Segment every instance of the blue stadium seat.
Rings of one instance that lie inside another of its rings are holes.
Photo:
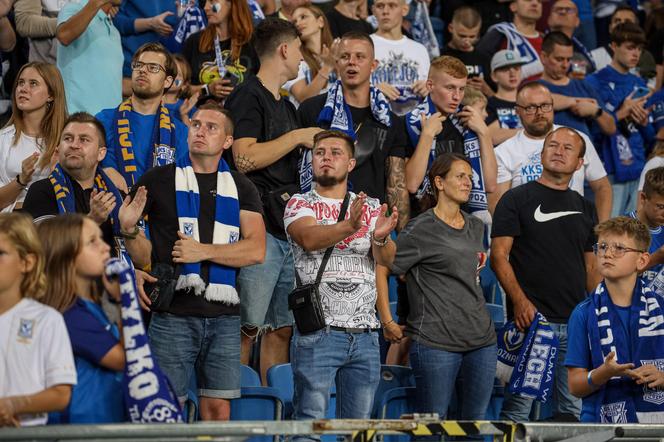
[[[269,368],[267,372],[267,385],[276,389],[283,404],[283,419],[290,419],[293,411],[292,401],[294,390],[292,369],[290,363],[278,364]]]
[[[383,419],[398,419],[403,415],[415,412],[415,387],[398,387],[387,390],[383,393],[379,403],[379,412],[377,417]],[[409,442],[411,438],[407,435],[401,436],[389,435],[385,435],[382,442]]]
[[[500,414],[504,400],[504,387],[502,386],[500,381],[496,378],[494,382],[493,390],[489,405],[486,412],[485,418],[488,420],[499,420]]]
[[[382,409],[381,406],[381,402],[385,393],[389,390],[400,387],[411,387],[415,386],[415,383],[411,367],[409,367],[394,365],[381,365],[381,374],[379,384],[375,393],[374,400],[374,405],[372,413],[372,418],[380,418]]]
[[[282,420],[283,406],[277,389],[269,387],[255,386],[257,387],[242,387],[241,392],[241,398],[231,399],[231,414],[230,419],[239,421],[252,420]],[[247,442],[273,442],[273,436],[257,436],[246,439]]]
[[[261,386],[260,377],[258,373],[251,367],[246,365],[241,365],[241,387],[256,387]]]
[[[493,304],[487,303],[486,306],[488,310],[489,314],[493,321],[495,326],[496,330],[500,329],[504,326],[505,322],[505,311],[502,305],[497,304]]]

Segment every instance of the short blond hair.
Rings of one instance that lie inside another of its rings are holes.
[[[466,87],[464,93],[464,97],[461,103],[465,106],[470,106],[480,101],[482,101],[484,104],[489,103],[487,97],[478,89],[470,87]]]
[[[454,11],[452,19],[452,23],[457,23],[462,25],[469,29],[474,28],[481,25],[482,21],[480,13],[478,12],[476,8],[469,6],[461,6]]]
[[[619,216],[605,221],[595,226],[594,231],[598,238],[603,235],[613,235],[620,236],[625,235],[629,238],[633,239],[637,248],[647,251],[650,245],[651,240],[651,236],[648,228],[637,219],[626,216]]]
[[[429,77],[430,79],[433,73],[441,71],[455,78],[459,79],[468,77],[468,72],[466,66],[462,61],[455,57],[449,56],[440,56],[435,58],[431,61],[429,73]]]
[[[42,246],[31,218],[23,214],[17,212],[0,214],[0,233],[4,234],[17,251],[21,259],[24,260],[30,255],[34,256],[34,266],[30,271],[26,272],[20,285],[21,296],[26,298],[39,299],[44,295],[46,284],[46,278],[44,272],[44,259]]]

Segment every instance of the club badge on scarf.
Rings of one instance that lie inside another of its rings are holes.
[[[346,103],[343,94],[343,87],[341,81],[337,80],[328,90],[325,104],[320,113],[317,120],[317,124],[321,127],[328,126],[332,130],[337,130],[345,133],[355,140],[356,136],[354,129],[354,125],[350,109]],[[380,90],[372,85],[370,88],[370,107],[373,118],[387,127],[391,126],[390,106],[388,100]],[[301,156],[299,163],[300,186],[303,193],[311,190],[313,174],[312,169],[312,154],[311,149],[304,149]]]
[[[116,155],[120,163],[120,171],[129,187],[133,186],[138,179],[133,136],[128,115],[132,110],[131,98],[127,98],[116,110],[114,122],[116,134],[114,138]],[[152,149],[150,153],[152,161],[145,161],[150,167],[163,166],[173,162],[175,158],[175,126],[171,119],[168,108],[161,102],[150,145]]]
[[[534,399],[540,402],[546,402],[552,393],[555,364],[559,341],[546,319],[541,313],[537,313],[527,333],[520,332],[513,321],[508,322],[500,332],[498,342],[498,350],[497,377],[508,384],[509,391],[514,394]]]
[[[488,204],[483,177],[481,160],[480,155],[480,146],[478,137],[473,131],[463,127],[456,113],[448,117],[462,136],[464,140],[464,153],[470,162],[473,176],[472,181],[472,187],[468,203],[471,213],[488,210]],[[416,146],[419,140],[422,128],[421,125],[421,115],[428,117],[437,111],[429,95],[422,103],[406,115],[406,129],[412,145]],[[430,185],[427,174],[415,195],[418,199],[422,198],[430,189]],[[429,155],[427,167],[427,173],[436,158],[436,140],[434,139],[432,143]],[[461,111],[463,107],[460,107],[457,112]]]
[[[236,269],[215,263],[210,263],[209,272],[209,282],[207,286],[201,276],[201,262],[182,264],[179,278],[176,285],[176,289],[192,289],[196,295],[205,295],[205,299],[235,305],[239,304],[239,298],[235,287]],[[213,232],[213,244],[229,244],[237,242],[240,238],[239,203],[236,185],[227,163],[222,158],[218,165],[215,201],[215,216]],[[198,222],[200,211],[200,196],[198,192],[198,183],[188,155],[182,155],[176,162],[175,188],[176,192],[176,206],[180,231],[195,240],[200,242]]]
[[[118,189],[106,174],[101,167],[98,166],[94,180],[94,189],[100,192],[109,192],[114,194],[116,203],[114,208],[109,215],[113,232],[116,253],[114,254],[131,265],[132,261],[126,249],[125,240],[121,233],[121,228],[119,218],[119,213],[123,198]],[[53,188],[56,199],[59,214],[70,213],[76,213],[76,203],[74,197],[72,185],[69,175],[65,173],[59,162],[49,176],[49,180]]]
[[[112,259],[107,262],[105,273],[110,279],[117,278],[119,283],[121,295],[121,307],[123,330],[123,339],[126,361],[123,382],[123,387],[125,403],[130,421],[134,423],[174,423],[183,421],[179,403],[166,377],[157,364],[152,355],[139,306],[133,270],[128,264],[117,259]]]
[[[664,371],[664,311],[661,297],[657,295],[638,278],[633,292],[628,327],[631,333],[626,334],[616,307],[610,299],[605,283],[601,282],[589,300],[588,320],[586,325],[590,343],[592,366],[596,368],[602,364],[609,353],[613,351],[616,355],[616,362],[620,364],[633,363],[636,368],[646,364],[655,365],[660,371]],[[626,378],[614,377],[597,391],[596,416],[601,423],[664,423],[664,388],[651,389],[644,385],[637,385],[633,380]]]

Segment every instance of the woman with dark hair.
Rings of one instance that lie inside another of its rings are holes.
[[[446,153],[439,156],[433,163],[428,174],[429,192],[423,199],[424,212],[409,222],[393,244],[389,239],[389,226],[384,228],[385,223],[376,226],[373,251],[378,264],[389,266],[394,273],[406,275],[410,309],[406,322],[405,335],[412,339],[409,357],[415,375],[419,412],[446,415],[457,379],[462,377],[461,412],[458,418],[464,420],[484,419],[491,395],[495,374],[497,354],[494,325],[487,311],[478,276],[487,259],[483,243],[484,225],[481,220],[462,211],[460,206],[468,201],[472,185],[472,168],[465,156],[454,153]]]
[[[41,62],[33,62],[24,65],[19,71],[14,84],[12,96],[12,115],[6,126],[0,132],[0,210],[7,212],[21,208],[24,199],[30,184],[49,175],[54,165],[54,153],[59,142],[64,122],[67,116],[64,85],[59,70],[53,65]]]
[[[298,30],[302,44],[301,49],[303,60],[300,64],[299,72],[297,78],[286,83],[284,87],[290,94],[295,105],[313,96],[326,92],[329,84],[334,81],[335,73],[335,61],[334,52],[339,43],[334,41],[325,15],[318,7],[311,5],[304,5],[295,9],[292,15],[292,21]]]
[[[208,21],[208,27],[190,37],[185,41],[182,53],[189,63],[192,69],[192,93],[202,89],[202,96],[208,95],[221,100],[225,99],[237,84],[244,82],[248,75],[253,75],[258,72],[259,61],[250,43],[253,29],[251,12],[246,0],[207,0],[204,8]]]
[[[122,385],[122,380],[125,363],[125,354],[120,335],[121,324],[110,321],[101,306],[101,290],[105,289],[119,307],[120,293],[116,283],[112,284],[103,276],[106,261],[110,258],[110,246],[103,240],[101,229],[92,219],[80,214],[65,214],[42,221],[36,228],[45,252],[46,289],[42,302],[54,308],[63,314],[73,350],[78,380],[74,387],[69,405],[63,415],[52,415],[52,420],[62,423],[109,423],[126,421]]]

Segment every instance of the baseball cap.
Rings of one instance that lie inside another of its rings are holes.
[[[511,66],[521,65],[525,64],[520,55],[517,51],[504,49],[499,51],[492,57],[490,66],[492,71],[501,68]]]

